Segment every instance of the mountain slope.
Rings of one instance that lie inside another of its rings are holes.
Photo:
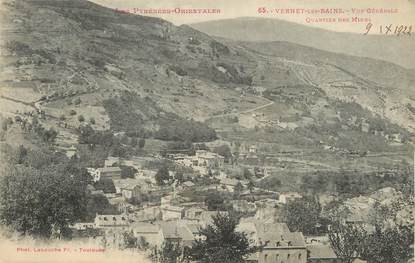
[[[285,42],[270,42],[266,43],[246,42],[236,42],[241,46],[256,53],[261,56],[267,57],[274,61],[283,61],[287,67],[306,83],[321,88],[331,97],[345,101],[356,102],[366,108],[414,132],[414,112],[411,110],[414,103],[415,89],[415,76],[412,71],[406,69],[399,66],[382,61],[343,55],[334,53],[326,52],[316,49]],[[263,79],[258,85],[263,85]],[[300,61],[304,63],[295,63]]]
[[[142,97],[149,96],[158,102],[159,106],[183,116],[199,119],[228,106],[221,98],[235,95],[235,91],[223,89],[217,92],[219,85],[242,85],[249,84],[249,75],[239,70],[239,65],[256,67],[247,55],[240,55],[235,58],[233,50],[223,45],[206,35],[186,26],[176,27],[170,23],[159,19],[118,13],[113,10],[96,5],[86,1],[65,1],[7,1],[3,8],[3,47],[8,55],[2,68],[17,75],[3,78],[7,81],[13,79],[34,81],[39,91],[46,96],[52,96],[54,100],[77,96],[81,94],[102,94],[102,99],[96,96],[90,100],[90,104],[101,104],[102,100],[121,90],[133,90]],[[171,97],[177,97],[176,101],[172,102]],[[14,60],[14,64],[5,62]]]
[[[285,41],[333,52],[337,52],[356,56],[367,57],[389,61],[408,68],[415,68],[415,55],[412,51],[415,47],[415,37],[401,36],[402,37],[391,36],[365,35],[350,33],[340,33],[317,28],[309,27],[294,23],[276,19],[260,18],[238,18],[232,19],[218,20],[192,24],[191,26],[196,29],[207,34],[242,41]],[[363,34],[366,25],[361,25]]]
[[[246,128],[254,128],[256,121],[250,116],[262,111],[271,111],[263,117],[293,120],[297,126],[326,125],[329,121],[342,122],[336,115],[338,101],[362,106],[356,109],[360,116],[368,117],[367,111],[374,115],[375,122],[384,122],[386,127],[392,127],[391,123],[397,124],[412,132],[415,128],[411,109],[415,107],[413,88],[413,72],[394,64],[372,59],[353,57],[331,53],[285,42],[267,43],[251,43],[230,41],[212,37],[185,25],[179,27],[160,19],[122,13],[82,0],[69,1],[65,0],[14,1],[8,0],[1,7],[2,42],[1,79],[3,100],[17,89],[25,94],[34,93],[33,98],[42,97],[22,102],[40,108],[55,120],[64,119],[72,126],[76,127],[82,119],[94,119],[95,128],[107,129],[109,125],[115,131],[141,128],[130,124],[136,122],[152,131],[157,130],[162,123],[172,118],[191,119],[202,121],[214,118],[225,119],[230,116],[240,117],[238,124]],[[269,109],[291,109],[281,113],[278,117]],[[274,101],[275,95],[283,98]],[[137,97],[127,100],[125,96]],[[389,129],[399,133],[398,128]]]

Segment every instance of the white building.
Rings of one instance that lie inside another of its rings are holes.
[[[104,167],[96,169],[94,168],[87,168],[87,170],[92,177],[94,182],[97,182],[102,179],[121,179],[121,169],[118,167]]]
[[[216,169],[220,169],[224,164],[224,157],[218,154],[211,152],[203,150],[197,150],[194,156],[190,156],[181,154],[174,155],[174,159],[177,164],[193,168],[194,170],[198,171],[202,174],[206,174],[210,170]]]
[[[170,205],[166,205],[161,207],[162,219],[164,221],[170,220],[181,219],[183,216],[184,212],[184,208],[182,207],[174,206]]]

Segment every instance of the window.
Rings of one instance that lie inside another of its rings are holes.
[[[268,255],[266,253],[264,257],[264,262],[268,262]]]
[[[298,256],[298,259],[301,259],[302,255],[301,252]]]

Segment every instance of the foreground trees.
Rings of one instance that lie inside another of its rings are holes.
[[[362,228],[358,228],[350,225],[345,225],[338,223],[334,224],[329,232],[329,239],[332,247],[335,253],[340,260],[344,263],[350,263],[361,254],[363,244],[366,233]]]
[[[375,263],[388,262],[392,263],[407,262],[408,259],[411,258],[412,251],[411,246],[414,242],[413,227],[403,226],[397,226],[399,227],[390,228],[382,230],[379,228],[373,233],[369,234],[365,239],[364,248],[361,252],[361,257],[366,260],[370,263]]]
[[[367,261],[369,263],[380,263],[384,262],[393,263],[405,262],[411,258],[411,246],[414,241],[413,230],[413,226],[396,226],[382,229],[379,225],[374,232],[370,233],[363,228],[351,225],[337,223],[329,230],[329,239],[332,247],[338,258],[342,260],[343,263],[351,263],[356,258],[360,258]]]
[[[313,197],[306,197],[301,199],[297,199],[293,201],[288,203],[283,209],[282,213],[283,221],[286,222],[290,230],[294,232],[297,231],[303,232],[305,234],[316,234],[317,230],[315,226],[319,224],[320,220],[321,207],[318,201]]]
[[[57,237],[66,237],[70,236],[69,225],[86,216],[87,194],[86,188],[89,178],[89,176],[86,170],[78,168],[77,164],[62,157],[56,157],[55,154],[46,150],[32,150],[24,151],[23,156],[21,150],[15,152],[10,148],[4,149],[10,154],[9,165],[3,169],[0,185],[0,219],[2,223],[10,227],[20,233],[42,238]]]
[[[218,214],[217,216],[213,217],[213,224],[209,225],[205,228],[200,229],[199,233],[203,238],[195,241],[192,247],[189,251],[188,257],[192,260],[202,263],[214,263],[218,262],[237,263],[244,262],[244,259],[251,254],[259,250],[259,248],[250,244],[245,233],[235,231],[238,223],[237,220],[227,215]]]

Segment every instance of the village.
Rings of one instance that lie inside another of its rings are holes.
[[[240,214],[240,220],[236,230],[246,233],[253,243],[264,247],[260,251],[250,255],[246,262],[257,262],[261,263],[274,262],[340,262],[331,245],[327,232],[329,224],[316,226],[319,230],[317,234],[307,235],[298,231],[292,232],[281,219],[282,211],[287,204],[303,198],[303,194],[298,192],[279,192],[262,189],[255,186],[255,182],[269,175],[266,168],[252,170],[251,179],[236,179],[227,175],[225,168],[236,164],[229,164],[222,155],[206,150],[196,150],[193,156],[180,153],[168,154],[164,157],[158,156],[152,157],[159,160],[166,159],[177,167],[185,168],[187,173],[167,171],[165,177],[157,179],[162,169],[147,169],[142,166],[143,161],[138,157],[126,160],[118,157],[107,157],[104,167],[87,169],[94,181],[88,186],[91,194],[105,197],[116,210],[113,214],[97,214],[92,222],[79,222],[71,226],[74,233],[73,238],[85,240],[109,249],[124,249],[129,248],[127,236],[136,240],[134,248],[145,252],[150,257],[160,252],[166,241],[186,247],[191,247],[194,241],[205,238],[199,234],[200,229],[211,224],[216,215]],[[364,227],[372,232],[375,228],[362,216],[372,209],[366,203],[389,202],[398,198],[401,194],[392,188],[385,188],[375,193],[370,197],[362,197],[350,199],[348,204],[351,211],[344,219],[344,223]],[[257,154],[256,145],[247,146],[240,155],[244,158]],[[401,214],[401,223],[407,225],[413,223],[413,214],[406,210],[407,214]],[[336,196],[320,195],[320,203],[324,206],[336,200]],[[122,173],[126,166],[132,167],[135,173],[128,178],[123,178]],[[205,198],[197,198],[198,193],[212,193]],[[230,196],[225,202],[219,195]],[[365,262],[357,258],[352,262]]]

